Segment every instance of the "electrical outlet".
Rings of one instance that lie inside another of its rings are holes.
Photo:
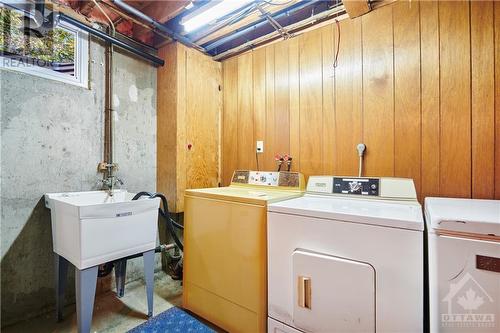
[[[256,152],[259,153],[263,153],[264,151],[264,142],[262,141],[256,141]]]

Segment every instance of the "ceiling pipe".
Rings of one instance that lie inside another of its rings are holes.
[[[172,40],[170,36],[155,29],[152,26],[142,22],[139,20],[127,14],[126,14],[115,7],[106,2],[103,1],[102,4],[103,4],[110,10],[119,15],[119,18],[114,22],[115,26],[119,24],[121,21],[125,19],[130,21],[142,27],[147,29],[152,32],[168,40],[168,41]]]
[[[109,0],[114,4],[125,11],[143,20],[151,25],[155,28],[166,34],[171,38],[184,44],[188,46],[196,49],[206,54],[206,51],[201,47],[185,37],[180,35],[166,27],[161,23],[152,18],[121,0]]]
[[[250,32],[267,24],[269,24],[267,18],[263,18],[249,26],[245,27],[241,29],[237,29],[234,33],[232,33],[213,42],[212,42],[205,46],[206,51],[209,52],[214,49],[228,42],[244,35]],[[308,6],[310,6],[321,1],[322,0],[314,0],[310,1],[306,1],[300,2],[298,4],[287,10],[273,15],[270,14],[275,20],[280,18],[291,14]]]
[[[52,12],[52,18],[56,23],[60,20],[67,22],[80,29],[94,36],[119,47],[158,66],[163,66],[165,62],[163,59],[159,58],[132,45],[102,31],[94,28],[73,17],[58,11],[57,9],[51,8]],[[32,18],[29,3],[25,4],[11,1],[12,2],[5,2],[1,1],[0,3],[5,5],[14,10],[21,11],[25,17]],[[45,4],[42,6],[37,7],[37,10],[42,10],[46,11]],[[51,24],[50,29],[55,27]]]
[[[111,36],[106,33],[99,30],[93,28],[68,15],[62,13],[58,15],[60,19],[69,23],[99,38],[103,40],[111,43],[119,47],[151,62],[157,65],[164,66],[164,60],[157,57],[146,52],[140,50],[116,38]]]
[[[339,19],[343,19],[348,17],[346,13],[343,5],[338,5],[331,9],[312,16],[306,19],[287,26],[286,27],[291,34],[295,36],[303,31],[306,26],[314,23],[332,19],[332,16]],[[281,36],[276,30],[271,33],[260,37],[243,44],[227,50],[219,54],[214,55],[213,59],[217,61],[221,61],[235,55],[260,46],[271,41],[275,40]]]
[[[220,19],[214,24],[204,28],[205,29],[199,29],[191,33],[183,34],[188,38],[194,42],[197,42],[207,36],[218,30],[223,28],[228,25],[233,24],[245,18],[247,14],[249,14],[256,9],[257,3],[252,2],[237,11],[231,15],[230,13],[228,17]]]
[[[278,23],[272,16],[259,5],[256,6],[261,13],[275,29],[277,31],[280,33],[283,39],[288,39],[292,37],[285,28]]]

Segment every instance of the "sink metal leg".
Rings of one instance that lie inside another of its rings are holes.
[[[77,315],[78,333],[89,333],[91,328],[92,317],[95,295],[98,270],[98,266],[96,266],[81,270],[75,269],[76,281],[75,280],[76,290],[76,299]]]
[[[54,254],[56,287],[55,289],[56,295],[56,320],[60,322],[63,318],[64,297],[67,281],[67,275],[69,263],[66,259],[56,253]]]
[[[118,297],[120,297],[120,298],[124,296],[124,292],[126,276],[126,272],[127,260],[122,260],[115,262],[115,279],[116,287],[117,291],[116,292]]]
[[[146,285],[146,289],[148,306],[148,317],[152,317],[153,313],[153,303],[154,281],[154,261],[155,251],[151,250],[143,253],[144,269]]]

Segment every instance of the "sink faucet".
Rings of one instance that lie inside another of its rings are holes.
[[[113,196],[113,190],[117,184],[119,189],[124,183],[121,179],[114,175],[114,171],[118,169],[118,165],[114,163],[100,163],[98,167],[98,170],[105,173],[106,176],[98,182],[102,184],[102,189],[108,190],[108,192],[109,196]]]
[[[103,189],[105,189],[107,190],[109,195],[112,196],[113,196],[113,191],[116,185],[118,185],[118,188],[122,188],[121,187],[124,183],[121,179],[113,175],[111,175],[101,180]]]

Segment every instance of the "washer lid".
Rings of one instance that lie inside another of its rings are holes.
[[[494,200],[463,199],[445,198],[435,198],[429,197],[425,199],[425,210],[426,222],[429,230],[433,229],[448,230],[478,234],[493,235],[500,236],[500,200]]]
[[[268,205],[268,211],[289,214],[333,220],[350,222],[422,231],[424,227],[421,205],[416,201],[397,201],[334,197],[307,194],[302,197]]]
[[[261,205],[266,205],[269,203],[294,198],[302,195],[303,192],[295,190],[278,190],[271,188],[267,188],[250,185],[233,185],[226,187],[209,188],[195,189],[189,189],[185,191],[185,196],[198,197],[243,203]]]

